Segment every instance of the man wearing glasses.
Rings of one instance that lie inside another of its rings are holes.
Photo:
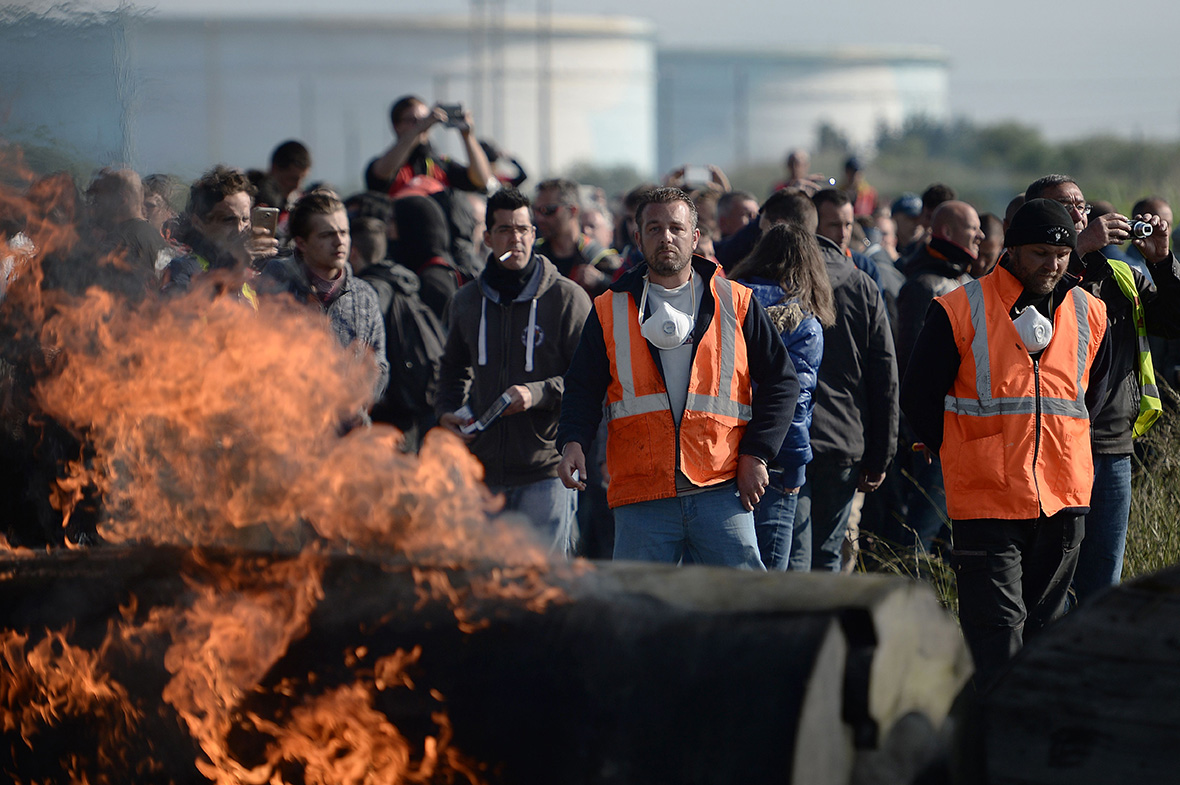
[[[560,555],[572,555],[575,542],[576,493],[564,487],[556,472],[560,458],[554,443],[564,388],[563,376],[572,359],[592,303],[577,285],[561,275],[549,260],[533,251],[535,233],[530,200],[513,187],[493,193],[487,202],[485,243],[492,251],[480,277],[459,289],[451,299],[449,333],[440,366],[436,407],[440,424],[463,438],[485,467],[485,482],[493,492],[505,494],[505,509],[527,516]]]
[[[1129,218],[1116,212],[1089,218],[1091,210],[1077,182],[1065,175],[1054,174],[1036,180],[1025,191],[1026,199],[1046,198],[1062,204],[1070,214],[1078,233],[1076,250],[1071,256],[1068,272],[1082,288],[1106,303],[1112,356],[1106,402],[1091,428],[1095,475],[1090,510],[1085,519],[1085,535],[1073,584],[1079,602],[1120,580],[1131,499],[1131,461],[1133,437],[1143,434],[1158,415],[1160,406],[1146,335],[1180,338],[1180,264],[1170,250],[1171,225],[1161,216],[1146,212]],[[1130,241],[1141,252],[1150,269],[1154,284],[1124,262],[1105,258],[1100,251],[1108,245]]]
[[[621,265],[621,260],[614,250],[606,248],[582,232],[580,221],[581,202],[578,184],[568,179],[550,179],[539,184],[534,208],[538,237],[536,250],[550,259],[561,273],[582,285],[590,294],[597,294],[605,289]]]

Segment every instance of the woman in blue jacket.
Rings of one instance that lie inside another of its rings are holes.
[[[732,270],[730,277],[750,287],[771,316],[792,359],[801,389],[789,431],[775,460],[768,466],[770,483],[755,512],[756,531],[762,560],[768,570],[810,569],[810,548],[801,550],[792,544],[807,540],[807,532],[794,532],[794,519],[800,489],[805,479],[805,467],[812,457],[808,432],[811,423],[817,376],[823,352],[823,328],[834,324],[835,314],[832,291],[821,252],[813,235],[798,225],[782,222],[765,232],[749,256]]]

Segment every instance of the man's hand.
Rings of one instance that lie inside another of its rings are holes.
[[[515,385],[505,390],[511,400],[509,406],[503,411],[501,416],[507,416],[522,412],[530,408],[534,405],[534,399],[531,389],[524,385]]]
[[[1154,214],[1146,213],[1134,218],[1149,223],[1153,228],[1153,232],[1148,238],[1138,238],[1132,241],[1149,263],[1158,263],[1170,257],[1170,241],[1171,227],[1163,218]]]
[[[454,127],[464,136],[468,136],[474,134],[473,115],[470,110],[465,110],[463,113],[461,123],[455,125]]]
[[[227,251],[239,265],[252,267],[257,270],[264,266],[260,263],[276,255],[278,250],[278,241],[266,234],[263,229],[256,228],[243,231],[231,238],[227,246]]]
[[[588,291],[592,291],[598,288],[606,279],[606,275],[594,266],[583,264],[577,264],[572,267],[570,271],[569,277]]]
[[[439,424],[464,440],[464,442],[470,443],[475,438],[475,434],[466,434],[462,432],[461,428],[464,423],[458,416],[453,413],[448,412],[441,415],[439,419]]]
[[[863,493],[871,493],[877,490],[881,485],[885,477],[885,473],[870,473],[866,471],[862,471],[859,478],[858,485],[858,489]]]
[[[730,182],[722,170],[716,165],[710,164],[706,166],[710,173],[711,179],[711,185],[715,185],[720,191],[725,192],[732,190]]]
[[[430,112],[426,115],[418,120],[410,134],[415,140],[421,134],[423,134],[437,124],[446,122],[448,118],[447,112],[437,104],[432,107]]]
[[[254,229],[252,236],[245,243],[245,250],[251,266],[260,270],[264,261],[277,255],[278,249],[278,240],[261,229]]]
[[[737,472],[737,484],[740,498],[744,508],[748,511],[753,511],[764,493],[769,483],[769,477],[766,465],[762,460],[752,455],[740,455]]]
[[[586,474],[585,456],[582,446],[576,442],[568,442],[563,449],[562,458],[558,466],[558,476],[566,488],[585,491],[587,486],[584,481]]]
[[[668,173],[664,178],[663,185],[670,187],[681,187],[684,183],[684,179],[687,169],[687,165],[682,165]]]
[[[1078,234],[1077,243],[1077,252],[1080,257],[1090,252],[1098,251],[1108,245],[1124,243],[1130,236],[1131,225],[1126,217],[1117,213],[1109,213],[1104,215],[1098,216],[1090,221],[1087,227]]]

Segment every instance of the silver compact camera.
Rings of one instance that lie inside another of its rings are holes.
[[[1132,220],[1130,233],[1132,238],[1139,239],[1144,239],[1152,235],[1154,230],[1153,226],[1147,222],[1140,220]]]

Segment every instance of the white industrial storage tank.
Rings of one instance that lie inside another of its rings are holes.
[[[352,15],[344,8],[314,16],[184,17],[126,10],[81,16],[11,16],[0,27],[5,56],[0,63],[0,137],[60,148],[63,153],[96,165],[124,163],[142,172],[165,171],[192,178],[214,163],[263,168],[274,145],[292,137],[308,144],[315,163],[311,176],[349,190],[360,187],[365,164],[392,143],[388,107],[401,94],[417,93],[429,101],[462,102],[474,110],[477,133],[515,154],[534,176],[560,172],[579,162],[633,167],[644,174],[655,171],[655,29],[648,23],[628,18],[524,16],[412,18]],[[435,144],[448,153],[461,151],[456,132],[437,129]]]
[[[948,65],[945,53],[935,48],[848,48],[805,50],[786,47],[775,51],[661,50],[659,56],[659,167],[665,170],[678,165],[715,163],[725,167],[782,161],[788,148],[812,146],[819,126],[825,122],[845,134],[855,147],[869,150],[881,125],[896,128],[914,114],[942,120],[948,116]]]

